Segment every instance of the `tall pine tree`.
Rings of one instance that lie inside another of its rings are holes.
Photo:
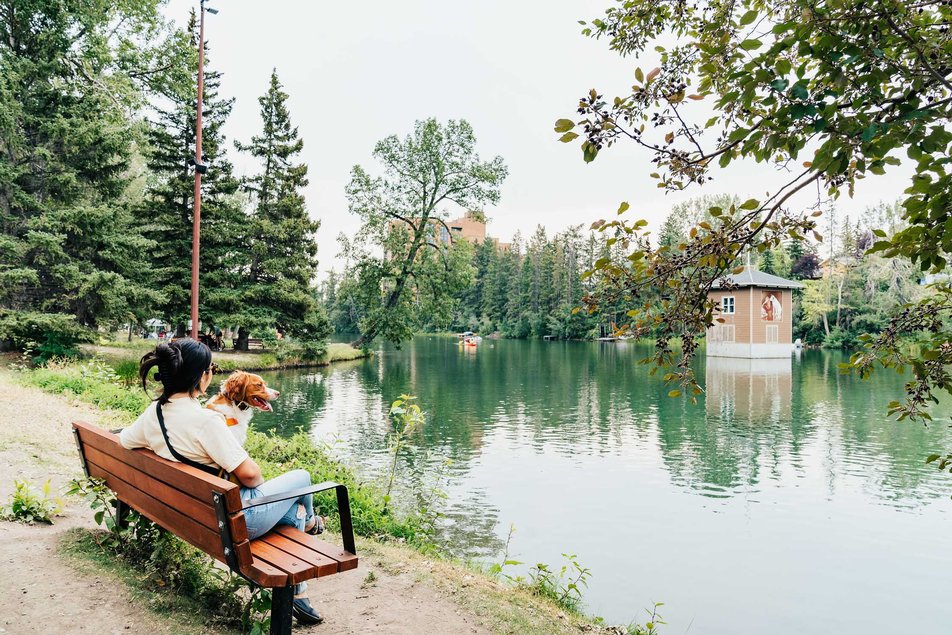
[[[157,285],[165,297],[159,312],[177,327],[179,334],[184,334],[189,318],[193,212],[194,204],[194,173],[188,162],[195,152],[195,78],[189,74],[184,74],[167,87],[163,106],[156,108],[156,116],[149,129],[151,146],[146,159],[153,178],[144,205],[144,212],[150,220],[149,235],[156,243],[152,256]],[[202,183],[199,315],[203,324],[235,325],[242,316],[240,284],[242,271],[247,262],[248,221],[240,206],[239,183],[225,154],[225,141],[222,128],[231,111],[233,100],[219,97],[221,73],[205,70],[202,148],[208,170],[203,176]],[[193,50],[197,44],[195,15],[193,10],[189,26],[188,44]],[[192,58],[191,69],[197,64],[197,52]]]
[[[242,282],[241,303],[244,318],[240,338],[243,342],[248,327],[286,331],[310,342],[323,342],[329,334],[330,326],[322,307],[315,301],[312,285],[317,269],[317,248],[315,237],[319,222],[309,217],[302,190],[307,184],[307,165],[295,162],[303,147],[303,141],[292,124],[286,103],[288,97],[273,69],[267,93],[259,98],[263,128],[260,135],[254,136],[248,144],[236,144],[239,150],[245,151],[260,161],[261,171],[243,182],[243,189],[250,194],[254,205],[250,223],[249,244],[250,261]]]
[[[144,98],[135,77],[147,77],[146,59],[154,51],[141,40],[160,37],[161,22],[155,3],[119,0],[108,5],[67,0],[53,3],[12,0],[3,4],[0,25],[0,180],[0,309],[66,314],[89,326],[142,318],[158,296],[148,286],[147,243],[131,211],[129,191],[138,130],[130,114]]]

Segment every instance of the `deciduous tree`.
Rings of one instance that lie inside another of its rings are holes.
[[[361,310],[361,336],[353,345],[364,346],[379,336],[398,344],[410,338],[423,317],[436,323],[448,324],[456,295],[472,281],[471,246],[468,242],[454,239],[446,220],[451,205],[459,213],[467,211],[479,214],[484,205],[498,202],[500,186],[508,173],[503,160],[498,156],[490,161],[482,161],[475,150],[476,140],[471,125],[463,120],[441,124],[434,119],[417,122],[412,133],[403,139],[391,135],[376,145],[373,155],[383,166],[383,175],[374,177],[360,166],[355,166],[347,190],[350,211],[359,217],[362,225],[354,237],[341,237],[345,254],[354,262],[353,275],[357,282],[357,300]]]

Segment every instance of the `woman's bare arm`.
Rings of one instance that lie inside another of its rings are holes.
[[[249,457],[239,464],[232,472],[245,487],[252,488],[260,486],[264,481],[260,468],[253,459]]]

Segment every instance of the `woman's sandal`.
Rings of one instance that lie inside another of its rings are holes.
[[[318,535],[324,532],[326,527],[326,518],[318,515],[315,515],[305,528],[305,533],[312,535]]]

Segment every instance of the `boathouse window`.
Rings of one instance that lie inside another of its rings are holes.
[[[779,325],[766,325],[766,343],[778,343],[779,339]]]
[[[722,298],[722,313],[727,314],[735,314],[735,298],[732,296],[726,296]]]
[[[735,329],[734,325],[715,325],[713,333],[713,341],[718,342],[735,342]]]

